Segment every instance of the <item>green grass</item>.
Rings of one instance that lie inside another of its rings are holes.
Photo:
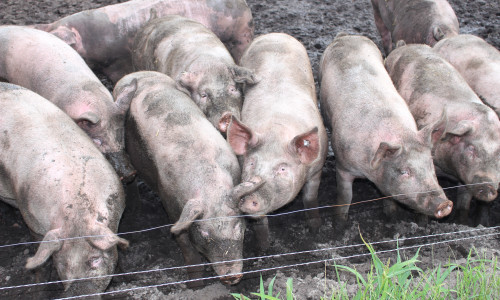
[[[398,249],[396,261],[392,265],[390,259],[385,263],[378,257],[373,247],[363,240],[371,255],[371,264],[370,271],[364,275],[353,268],[335,264],[336,278],[340,278],[338,273],[346,272],[355,276],[357,284],[357,289],[354,295],[348,295],[345,282],[339,282],[339,288],[331,293],[331,297],[321,297],[320,300],[353,299],[467,299],[500,299],[500,277],[496,275],[499,270],[496,256],[487,259],[485,254],[481,255],[475,249],[471,249],[465,263],[461,265],[456,263],[450,263],[444,266],[439,266],[430,270],[424,271],[417,266],[419,251],[411,258],[407,260],[402,259]],[[273,287],[275,282],[276,276],[270,281],[266,291],[261,275],[259,292],[251,293],[252,298],[236,293],[231,294],[235,299],[242,300],[258,299],[265,300],[291,300],[296,299],[293,293],[293,285],[292,278],[288,278],[286,285],[286,296],[274,295]],[[455,275],[456,284],[451,280]],[[476,258],[472,257],[474,252]]]

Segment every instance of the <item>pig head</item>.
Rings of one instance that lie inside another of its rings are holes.
[[[300,191],[306,181],[311,164],[319,158],[321,153],[320,140],[317,126],[300,134],[286,139],[290,134],[278,126],[264,135],[251,129],[233,116],[228,132],[227,140],[236,154],[242,156],[242,179],[243,185],[240,192],[240,199],[239,207],[243,212],[254,215],[264,215],[279,208],[292,201]]]
[[[107,227],[103,225],[90,224],[82,228],[68,224],[67,225],[48,231],[45,235],[35,255],[27,260],[26,269],[33,269],[43,265],[51,256],[64,287],[67,295],[82,295],[95,293],[97,291],[104,291],[113,277],[105,275],[113,274],[116,264],[118,256],[116,246],[127,247],[128,243],[125,239],[120,238]],[[102,278],[95,278],[84,280],[78,280],[82,278],[98,277],[103,276]]]

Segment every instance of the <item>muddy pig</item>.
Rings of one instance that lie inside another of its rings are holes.
[[[328,123],[331,124],[331,139],[332,149],[336,157],[337,205],[343,205],[337,208],[336,220],[341,228],[346,223],[352,198],[352,185],[355,178],[366,178],[374,183],[383,193],[423,214],[437,218],[445,217],[451,212],[453,203],[449,201],[438,183],[431,154],[432,140],[437,138],[444,128],[445,122],[441,120],[419,130],[405,102],[398,93],[384,67],[382,55],[375,44],[366,37],[339,34],[323,53],[320,64],[320,103]],[[390,215],[391,211],[385,206],[385,212]],[[390,210],[396,208],[389,205]]]
[[[111,166],[84,132],[65,114],[58,108],[41,96],[19,86],[8,83],[0,83],[0,187],[0,198],[19,209],[27,225],[37,238],[44,238],[35,255],[27,260],[26,268],[33,269],[42,265],[51,257],[65,288],[65,296],[73,296],[103,292],[112,278],[105,276],[113,274],[117,260],[117,246],[127,246],[128,242],[116,235],[119,221],[125,206],[123,189],[119,179]],[[103,278],[80,281],[76,279],[103,276]],[[74,237],[86,238],[67,239]]]
[[[132,71],[132,67],[130,59],[130,43],[139,29],[152,19],[168,15],[180,15],[197,21],[205,25],[216,34],[229,50],[237,62],[246,48],[253,38],[254,32],[254,25],[251,11],[244,0],[134,0],[77,13],[63,18],[50,24],[39,24],[34,27],[50,32],[57,36],[73,47],[86,61],[93,68],[98,68],[114,82]]]
[[[126,144],[133,164],[137,167],[139,176],[154,190],[158,193],[170,219],[177,221],[171,229],[183,253],[187,265],[202,264],[200,252],[213,263],[234,260],[233,262],[213,264],[213,267],[223,283],[234,284],[241,280],[243,240],[245,222],[243,218],[237,217],[240,213],[237,204],[240,187],[236,186],[240,178],[240,169],[235,155],[221,134],[212,126],[198,107],[184,92],[177,90],[175,81],[166,75],[156,72],[144,71],[130,74],[121,79],[117,84],[114,91],[115,96],[133,98],[126,124]],[[191,279],[202,277],[203,267],[199,266],[187,269]]]
[[[455,67],[483,102],[489,106],[500,116],[500,51],[479,37],[467,34],[461,34],[459,35],[445,39],[437,43],[433,48],[436,51],[446,60]]]
[[[459,215],[465,215],[469,208],[471,197],[475,197],[479,200],[487,202],[493,201],[497,196],[498,183],[500,176],[500,120],[492,109],[482,103],[455,68],[448,63],[427,45],[402,45],[393,51],[385,61],[386,67],[398,91],[408,104],[419,128],[427,126],[436,122],[444,112],[448,120],[444,135],[435,142],[432,151],[435,165],[443,172],[456,178],[466,184],[470,184],[465,191],[458,197],[457,208]]]
[[[118,101],[115,103],[110,93],[74,50],[55,36],[39,30],[18,26],[0,26],[0,79],[30,89],[52,102],[67,114],[91,137],[95,144],[107,158],[121,177],[127,182],[133,179],[135,171],[130,164],[128,156],[124,150],[124,128],[125,116],[129,104]]]
[[[248,69],[237,66],[229,53],[214,33],[198,22],[179,16],[168,16],[152,20],[137,33],[132,53],[134,68],[138,70],[149,70],[162,72],[175,79],[178,88],[188,92],[210,121],[219,131],[225,133],[232,115],[239,118],[243,99],[241,88],[242,84],[253,84],[253,74]]]
[[[456,16],[450,4],[445,0],[371,0],[374,13],[375,23],[381,36],[386,56],[393,50],[393,43],[403,39],[406,43],[422,43],[432,46],[438,41],[444,38],[457,35],[459,31],[459,24]]]
[[[244,192],[244,196],[239,205],[243,212],[257,216],[264,215],[281,207],[292,201],[303,188],[304,208],[313,208],[318,206],[317,197],[321,174],[327,151],[327,135],[318,109],[312,72],[307,52],[301,43],[289,35],[280,33],[271,33],[255,38],[241,59],[241,65],[254,71],[258,83],[245,89],[245,99],[242,110],[241,121],[234,117],[228,129],[227,139],[236,154],[241,156],[242,182],[247,184],[249,190]],[[306,213],[310,229],[315,232],[319,227],[321,222],[318,210],[311,210]],[[261,248],[267,248],[267,219],[263,218],[257,234]],[[263,185],[252,193],[252,187],[258,184]]]

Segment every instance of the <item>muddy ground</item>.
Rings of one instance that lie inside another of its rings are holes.
[[[264,269],[272,270],[247,274],[238,285],[227,287],[214,280],[206,280],[206,288],[191,290],[182,284],[170,284],[188,279],[184,269],[178,269],[119,276],[113,279],[107,291],[118,292],[103,297],[117,299],[233,299],[228,293],[239,292],[248,295],[258,289],[259,275],[267,282],[276,274],[276,289],[283,288],[287,277],[294,278],[294,290],[297,299],[318,299],[337,286],[336,277],[330,263],[323,262],[302,266],[284,267],[291,265],[342,257],[337,263],[354,266],[363,273],[369,267],[366,247],[349,247],[285,256],[280,254],[353,245],[361,243],[360,234],[370,242],[462,231],[468,232],[401,241],[400,248],[464,238],[468,239],[423,247],[420,252],[420,267],[427,268],[454,261],[462,262],[472,246],[489,255],[498,254],[499,244],[495,231],[470,222],[472,227],[453,223],[453,215],[438,222],[418,223],[413,212],[404,209],[390,219],[383,215],[383,201],[373,201],[352,206],[350,212],[350,224],[344,232],[339,233],[334,231],[335,217],[331,208],[321,209],[324,224],[317,236],[308,233],[303,213],[294,213],[270,218],[271,246],[264,254],[255,249],[251,225],[246,231],[244,257],[251,258],[266,254],[272,257],[245,261],[244,268],[247,272]],[[299,39],[307,48],[316,79],[320,56],[338,32],[366,35],[381,47],[380,38],[376,29],[369,0],[247,0],[254,14],[256,33],[285,32]],[[62,284],[56,284],[10,289],[4,287],[59,280],[49,261],[39,273],[26,271],[23,267],[27,258],[35,253],[36,245],[0,248],[0,299],[38,299],[57,298],[62,288]],[[116,274],[181,266],[183,261],[180,251],[170,235],[168,228],[163,228],[124,236],[131,242],[129,249],[121,252]],[[48,22],[79,11],[121,2],[114,0],[1,0],[0,5],[0,24],[28,24]],[[500,1],[467,0],[450,0],[460,21],[461,32],[479,35],[500,50]],[[142,210],[134,215],[127,209],[121,222],[120,233],[170,224],[158,198],[146,185],[140,184]],[[18,211],[0,202],[0,244],[5,245],[33,240]],[[320,207],[335,204],[335,159],[331,154],[325,165],[319,193]],[[354,203],[382,196],[369,181],[357,180],[354,185]],[[496,226],[500,223],[498,198],[490,208],[489,226]],[[303,208],[302,203],[297,200],[276,213],[291,212]],[[355,287],[353,278],[342,272],[340,278],[352,292]],[[396,249],[396,242],[375,245],[379,251]],[[454,201],[456,197],[456,188],[446,189],[447,196]],[[405,257],[412,257],[417,249],[411,248],[402,252]],[[441,180],[442,187],[452,187],[457,183]],[[385,260],[390,257],[394,258],[394,252],[380,254]],[[206,276],[215,276],[214,272],[207,265]],[[487,237],[476,237],[485,234],[495,234]],[[118,291],[132,289],[126,293]],[[156,285],[165,286],[141,288]]]

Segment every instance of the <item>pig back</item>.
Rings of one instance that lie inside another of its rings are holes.
[[[174,219],[178,219],[185,203],[190,199],[202,196],[203,201],[218,198],[213,195],[227,193],[239,180],[240,172],[236,157],[225,140],[210,123],[189,96],[175,88],[175,82],[169,77],[163,74],[155,72],[136,72],[123,78],[117,85],[116,90],[134,80],[138,80],[138,88],[132,101],[126,127],[127,133],[127,147],[133,163],[138,169],[140,176],[144,178],[149,185],[159,193],[170,217]]]
[[[445,39],[437,43],[433,48],[442,57],[452,65],[462,76],[482,101],[493,109],[500,117],[500,87],[498,83],[500,82],[500,51],[479,37],[468,34],[462,34]]]
[[[296,120],[287,124],[293,129],[286,134],[292,136],[308,130],[314,126],[318,126],[320,131],[324,130],[318,110],[313,76],[308,56],[304,46],[294,38],[286,34],[280,33],[273,33],[256,37],[242,57],[240,65],[254,71],[258,84],[246,87],[244,92],[245,96],[242,111],[242,121],[256,131],[266,132],[269,128],[265,128],[272,119],[290,118]]]
[[[30,229],[42,236],[56,224],[60,225],[66,219],[87,224],[98,222],[107,225],[115,232],[124,206],[123,191],[116,173],[87,136],[71,119],[50,102],[27,90],[8,84],[2,84],[0,88],[2,112],[0,124],[2,135],[2,151],[0,155],[2,168],[8,176],[17,205]]]
[[[368,173],[369,164],[381,141],[391,142],[399,142],[407,137],[415,138],[417,130],[414,120],[404,100],[400,97],[384,67],[382,56],[376,45],[366,37],[358,36],[338,36],[326,49],[320,61],[320,95],[321,107],[332,130],[332,148],[340,163],[344,161],[357,166],[358,170],[367,169],[365,173]],[[354,144],[353,139],[364,142]]]

